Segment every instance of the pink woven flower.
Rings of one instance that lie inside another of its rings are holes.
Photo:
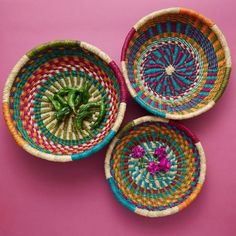
[[[143,148],[139,145],[135,147],[132,149],[132,157],[135,158],[142,158],[144,156],[145,152]]]
[[[171,162],[166,158],[162,158],[164,159],[161,159],[158,165],[160,171],[161,170],[162,170],[166,172],[169,171],[169,170],[171,166]]]
[[[164,147],[160,147],[156,149],[154,153],[154,155],[158,157],[159,159],[160,160],[164,158],[166,158],[167,154],[166,155],[166,151]]]
[[[147,169],[150,173],[152,175],[157,174],[155,173],[159,171],[159,167],[158,164],[153,161],[150,161],[148,165]]]

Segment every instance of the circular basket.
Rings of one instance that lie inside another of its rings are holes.
[[[138,214],[149,217],[160,217],[170,215],[178,212],[188,206],[196,197],[199,193],[204,182],[206,169],[206,162],[203,149],[197,137],[193,134],[184,126],[176,122],[156,117],[146,116],[137,119],[127,124],[116,136],[111,143],[107,152],[105,163],[105,171],[106,177],[117,200],[130,210]]]
[[[4,89],[3,104],[4,116],[9,129],[18,144],[31,154],[44,159],[61,162],[76,160],[86,157],[101,149],[105,145],[109,142],[119,128],[124,116],[126,106],[125,91],[123,78],[116,64],[103,52],[97,48],[84,42],[66,40],[64,41],[54,41],[39,46],[25,54],[19,61],[13,69],[8,78]],[[92,118],[96,119],[99,115],[97,111],[92,111],[93,114],[88,119],[83,121],[84,128],[80,130],[74,128],[73,117],[70,115],[60,123],[56,121],[52,105],[47,98],[56,93],[62,88],[67,87],[80,88],[86,83],[89,87],[89,98],[88,102],[103,102],[105,107],[105,114],[101,124],[96,128],[92,128]]]
[[[152,13],[143,18],[135,24],[128,34],[123,46],[121,58],[122,68],[126,83],[130,93],[140,105],[150,112],[161,117],[171,119],[184,119],[196,116],[210,109],[221,96],[227,84],[230,75],[231,63],[230,53],[225,39],[219,28],[210,20],[194,11],[181,8],[171,8]]]

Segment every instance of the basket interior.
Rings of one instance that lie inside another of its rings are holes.
[[[196,145],[197,139],[182,127],[175,123],[167,123],[151,121],[146,121],[138,125],[130,124],[123,129],[114,145],[107,164],[109,167],[110,182],[114,193],[123,204],[131,210],[136,211],[140,208],[144,215],[145,210],[150,211],[161,212],[171,208],[176,208],[181,210],[183,205],[187,205],[195,198],[199,191],[200,187],[201,170],[202,166],[200,154]],[[167,172],[159,171],[152,175],[148,169],[150,162],[159,163],[158,157],[154,155],[156,149],[161,147],[164,148],[168,159],[171,164],[170,168]],[[145,152],[141,158],[137,158],[133,156],[133,150],[137,145],[141,146]],[[167,212],[167,214],[171,214],[171,211]],[[155,216],[160,216],[158,212]]]
[[[86,151],[100,142],[106,137],[113,125],[116,119],[120,102],[120,86],[114,72],[105,61],[93,53],[81,47],[77,43],[66,45],[61,43],[46,46],[42,48],[33,50],[26,55],[30,58],[23,66],[15,77],[10,93],[9,105],[12,118],[17,129],[25,141],[29,143],[31,147],[42,152],[67,155],[80,153]],[[93,114],[85,119],[83,123],[83,129],[79,130],[75,128],[73,120],[73,114],[70,115],[61,122],[58,122],[55,117],[53,107],[47,97],[54,94],[64,87],[81,88],[85,82],[89,84],[89,102],[98,102],[102,101],[105,105],[105,116],[101,124],[96,128],[91,128],[93,121],[99,115],[97,111],[93,111]]]
[[[179,12],[162,14],[151,17],[148,19],[128,36],[129,37],[124,59],[127,75],[138,102],[154,114],[166,117],[166,114],[183,116],[190,113],[203,109],[210,101],[216,101],[224,88],[229,73],[229,69],[226,64],[227,59],[225,55],[225,50],[214,28],[214,24],[208,20],[194,12],[187,10],[180,10]]]

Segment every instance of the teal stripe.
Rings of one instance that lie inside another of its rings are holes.
[[[186,25],[185,34],[188,35],[189,35],[190,29],[192,27],[188,24]]]
[[[124,199],[119,190],[115,184],[114,180],[112,179],[114,178],[110,178],[109,177],[108,182],[115,196],[120,203],[130,210],[134,212],[136,208],[136,207],[129,202],[125,199]]]
[[[178,85],[173,77],[171,77],[171,81],[176,91],[177,89],[177,92],[180,88],[180,86]]]
[[[176,24],[176,32],[179,33],[181,32],[181,24],[182,23],[178,22]]]
[[[82,159],[90,155],[91,155],[96,152],[103,148],[104,146],[108,144],[115,134],[116,132],[113,130],[111,130],[105,138],[99,143],[90,149],[85,151],[81,153],[76,154],[72,154],[71,157],[73,161],[75,160]]]
[[[161,24],[157,24],[157,30],[159,34],[162,34],[162,29]]]
[[[137,94],[134,98],[136,102],[142,106],[143,108],[152,113],[155,115],[159,116],[163,118],[167,117],[165,116],[167,115],[163,112],[157,110],[149,106],[148,104],[144,103],[138,95],[139,94],[140,94],[141,96],[142,92],[141,90],[140,93]]]
[[[192,83],[191,81],[187,79],[183,76],[176,74],[174,75],[177,77],[186,84],[188,84],[188,85]]]
[[[208,96],[208,92],[201,91],[199,94],[201,96]]]
[[[151,37],[155,36],[154,35],[154,33],[150,27],[148,30],[148,31]]]
[[[210,89],[214,87],[213,84],[205,84],[204,88],[205,87],[206,88],[210,88]]]
[[[169,21],[167,21],[166,26],[167,32],[169,32],[170,34],[171,30],[171,22]]]

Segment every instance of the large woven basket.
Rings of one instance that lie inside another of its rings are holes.
[[[123,118],[126,106],[125,97],[125,91],[123,77],[116,64],[103,52],[97,48],[84,42],[74,41],[54,41],[35,48],[22,57],[13,69],[8,78],[5,86],[3,98],[3,104],[4,116],[9,129],[18,144],[28,152],[38,157],[52,161],[62,162],[80,159],[88,156],[99,150],[110,141],[119,128]],[[98,116],[96,111],[83,123],[84,127],[82,130],[74,129],[71,115],[58,124],[55,118],[52,105],[47,98],[50,95],[55,93],[64,87],[74,87],[79,89],[85,82],[89,87],[89,102],[98,102],[102,100],[105,106],[105,116],[100,125],[96,128],[91,128],[92,118]]]
[[[105,163],[105,171],[106,177],[114,194],[118,201],[130,210],[138,214],[149,217],[158,217],[170,215],[178,212],[188,206],[196,197],[199,193],[204,182],[206,169],[206,162],[203,149],[197,137],[188,129],[179,123],[161,118],[150,116],[146,116],[137,119],[127,124],[116,136],[111,143],[107,152]]]
[[[180,8],[171,8],[151,13],[137,22],[130,31],[127,36],[123,46],[121,58],[123,73],[130,93],[140,105],[155,115],[170,119],[183,119],[196,116],[210,109],[215,104],[222,94],[227,84],[230,75],[231,65],[230,53],[225,39],[222,33],[215,23],[196,12],[191,10]]]

